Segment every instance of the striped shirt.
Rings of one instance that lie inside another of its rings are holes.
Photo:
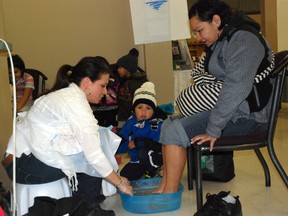
[[[23,97],[24,95],[24,93],[25,88],[30,88],[34,89],[34,81],[33,77],[29,74],[24,72],[23,77],[16,81],[16,100],[18,104]],[[21,111],[28,111],[33,104],[32,92],[27,102],[23,108],[22,107]]]

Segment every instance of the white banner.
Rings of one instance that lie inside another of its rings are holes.
[[[190,32],[187,3],[187,0],[130,0],[130,5],[132,21],[135,45],[152,43],[166,41],[182,39],[190,38]]]

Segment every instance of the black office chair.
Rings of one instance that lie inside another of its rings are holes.
[[[267,147],[269,155],[275,167],[286,186],[288,189],[288,178],[274,151],[274,145],[273,141],[278,117],[278,113],[281,107],[281,99],[285,78],[288,62],[288,52],[286,50],[275,54],[275,68],[272,73],[271,79],[275,79],[275,83],[273,88],[272,97],[273,97],[269,120],[268,128],[266,132],[242,136],[234,136],[220,137],[216,142],[213,149],[213,152],[222,152],[242,150],[254,150],[263,167],[265,175],[265,184],[267,187],[271,186],[270,174],[268,166],[259,148]],[[188,148],[187,155],[188,179],[188,188],[193,190],[193,170],[192,161],[196,161],[196,171],[195,175],[196,189],[197,209],[199,210],[203,205],[202,177],[201,162],[201,153],[209,154],[210,150],[210,143],[205,143],[201,145],[194,145]],[[192,159],[194,155],[195,160]]]
[[[45,88],[45,82],[46,82],[48,78],[41,72],[35,69],[26,69],[25,72],[29,74],[33,77],[34,81],[34,86],[35,88],[32,93],[33,100],[37,99],[40,95],[45,93],[46,89]]]

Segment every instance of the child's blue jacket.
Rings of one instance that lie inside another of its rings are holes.
[[[121,152],[128,152],[130,159],[131,162],[138,162],[139,160],[138,155],[139,149],[143,148],[145,146],[141,146],[141,143],[138,143],[137,148],[131,149],[127,148],[130,141],[134,141],[136,137],[137,138],[149,138],[157,142],[159,141],[162,123],[163,123],[163,119],[159,118],[152,117],[151,119],[138,121],[134,113],[131,116],[123,126],[119,134],[122,138],[121,145],[120,143],[121,148]]]

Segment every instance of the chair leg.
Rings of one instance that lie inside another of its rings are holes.
[[[260,150],[261,149],[254,149],[254,151],[256,154],[261,163],[264,170],[265,178],[265,183],[266,187],[270,187],[271,185],[271,181],[269,168]]]
[[[288,179],[287,175],[279,161],[276,155],[273,147],[273,143],[272,144],[268,143],[268,152],[273,163],[280,176],[288,189]],[[272,141],[268,140],[270,141],[269,142],[274,142]]]
[[[201,146],[196,144],[195,143],[196,149],[195,153],[196,161],[196,176],[195,180],[196,184],[196,194],[197,206],[197,210],[201,209],[203,205],[203,196],[202,181],[202,177],[201,160]]]
[[[192,167],[193,161],[193,155],[191,154],[195,153],[193,151],[193,146],[191,146],[187,148],[187,170],[188,174],[187,172],[188,182],[188,190],[193,190],[193,165]]]

